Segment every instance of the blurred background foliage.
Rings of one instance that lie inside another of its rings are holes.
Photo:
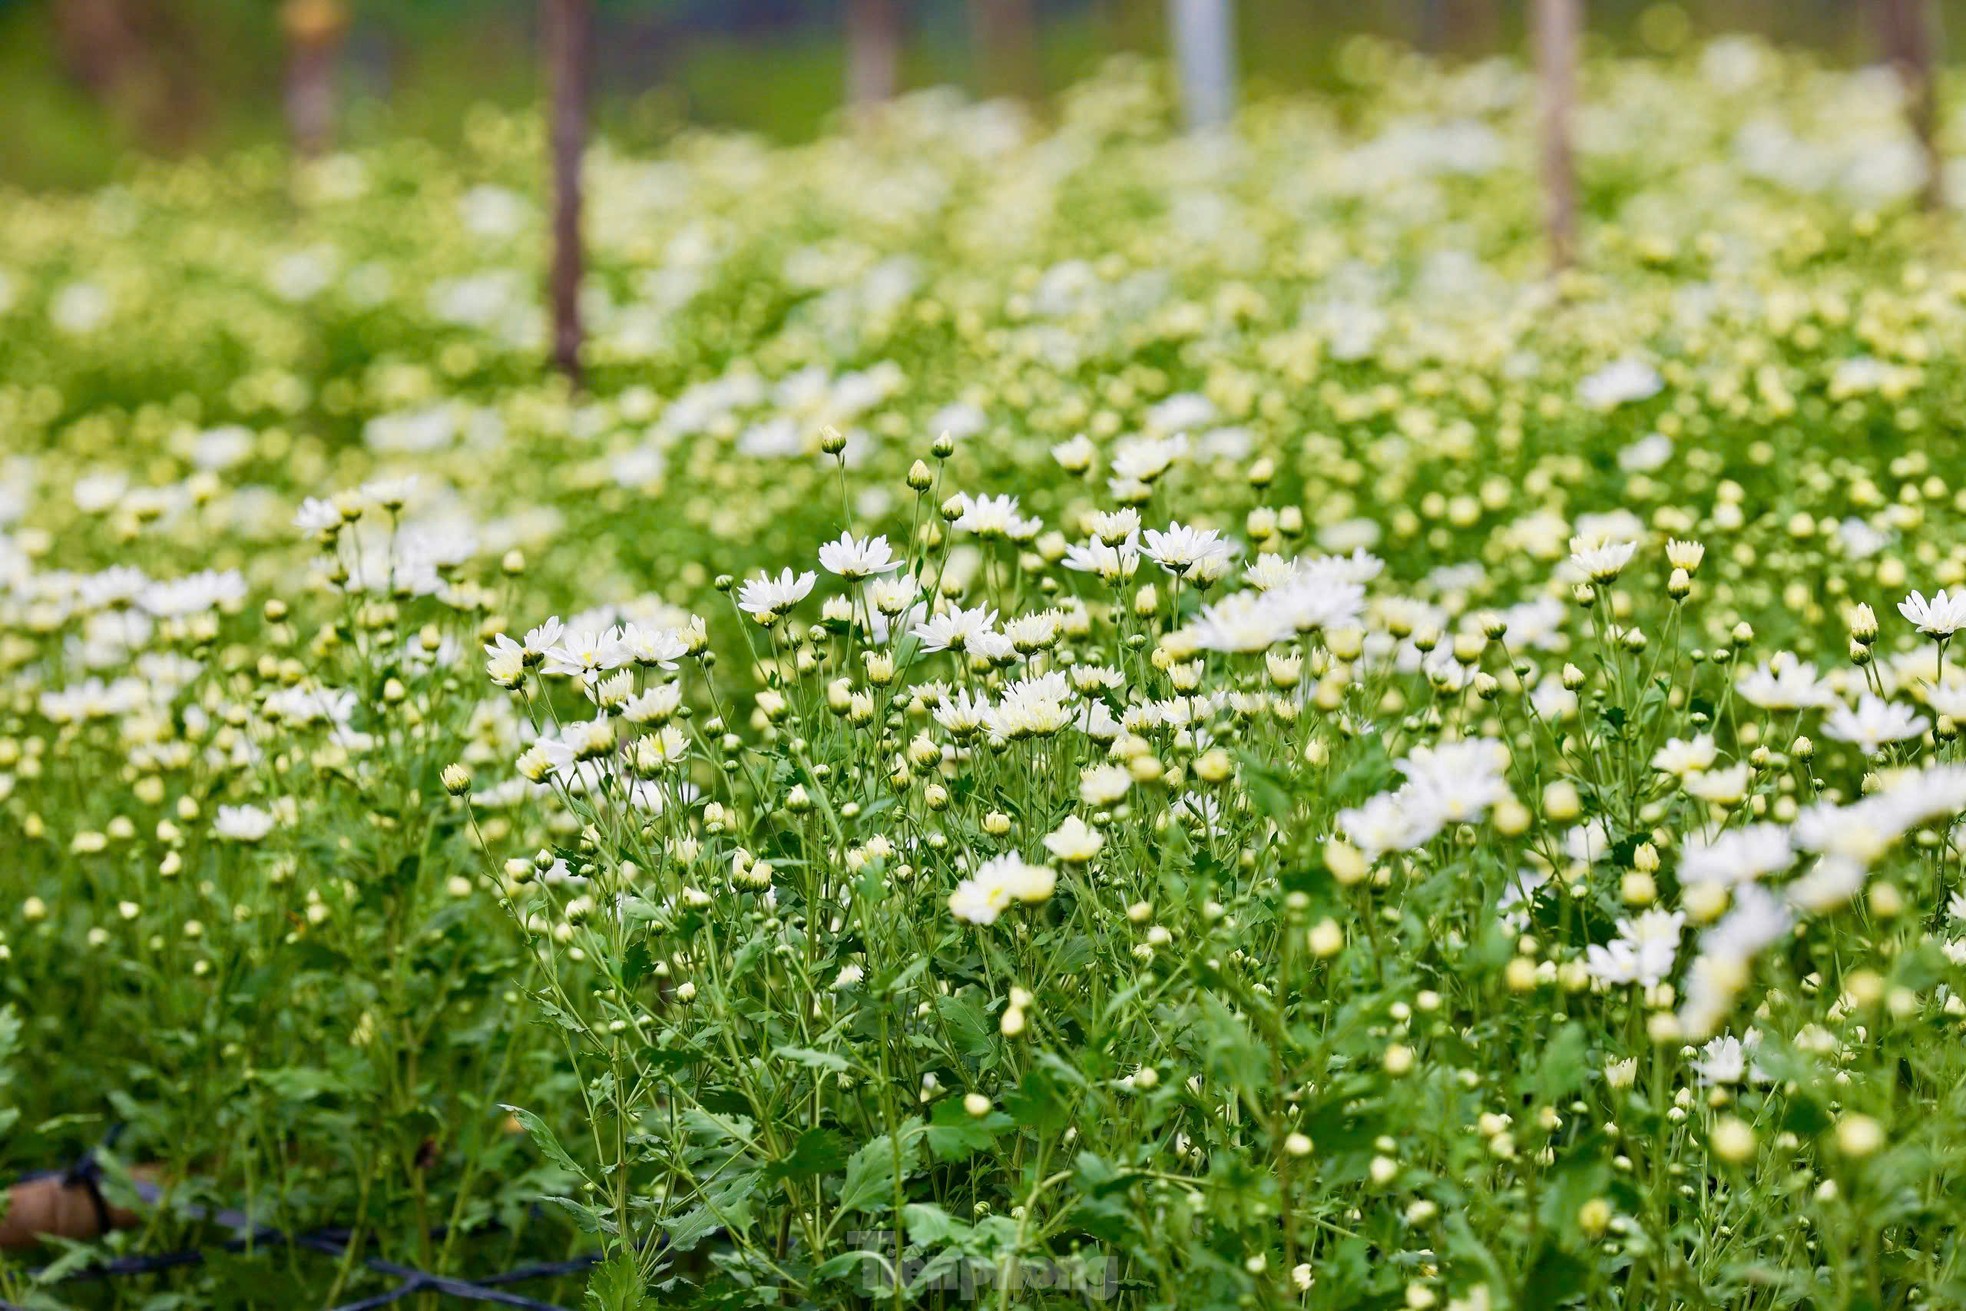
[[[282,86],[286,55],[280,0],[0,0],[0,183],[26,187],[87,187],[110,179],[133,152],[170,155],[217,152],[283,139]],[[596,0],[597,118],[601,131],[629,143],[649,143],[687,123],[752,130],[786,141],[814,136],[838,113],[844,92],[844,0]],[[537,0],[345,0],[347,27],[337,66],[340,140],[359,142],[390,131],[454,140],[472,104],[535,105],[540,93]],[[1166,0],[903,0],[902,89],[948,84],[979,94],[1019,94],[1043,100],[1116,53],[1164,54]],[[1237,0],[1244,93],[1344,87],[1349,34],[1376,34],[1456,59],[1525,52],[1523,0]],[[1746,31],[1844,63],[1877,58],[1865,0],[1698,0],[1684,5],[1632,0],[1589,0],[1588,40],[1613,49],[1667,52],[1713,32]],[[977,15],[994,2],[1030,13],[1032,57],[1008,71],[978,53]],[[1966,0],[1945,0],[1938,9],[1955,32],[1966,19]]]

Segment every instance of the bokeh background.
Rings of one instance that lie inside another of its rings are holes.
[[[0,184],[39,188],[93,186],[113,176],[134,154],[211,153],[283,139],[282,85],[287,59],[280,0],[0,0]],[[745,129],[792,141],[819,133],[839,110],[845,89],[844,0],[596,0],[598,130],[630,144],[651,142],[688,124]],[[346,142],[402,131],[442,141],[459,133],[473,104],[536,105],[541,92],[537,0],[341,0],[348,24],[337,59],[337,133]],[[1039,101],[1120,53],[1164,54],[1166,0],[899,0],[902,16],[901,88],[951,84],[980,95],[1014,94]],[[1456,59],[1526,51],[1523,0],[1237,0],[1241,73],[1246,97],[1310,87],[1344,90],[1349,35],[1376,35]],[[1750,31],[1840,64],[1878,58],[1869,0],[1695,0],[1684,4],[1589,0],[1586,27],[1591,46],[1664,53],[1714,32]],[[1938,4],[1942,28],[1966,32],[1966,0]],[[999,28],[991,40],[978,39],[993,7]]]

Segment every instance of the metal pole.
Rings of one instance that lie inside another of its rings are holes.
[[[1206,131],[1226,127],[1232,122],[1236,108],[1236,63],[1233,0],[1168,0],[1170,34],[1177,68],[1185,124],[1190,131]]]

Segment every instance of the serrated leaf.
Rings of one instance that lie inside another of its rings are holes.
[[[1004,1099],[1005,1109],[1016,1124],[1044,1134],[1062,1129],[1069,1119],[1069,1107],[1064,1090],[1055,1075],[1041,1065],[1028,1072],[1015,1090]]]
[[[801,1134],[788,1154],[768,1167],[766,1173],[773,1180],[803,1180],[831,1173],[840,1168],[846,1159],[843,1141],[837,1132],[823,1128],[811,1128]]]
[[[921,1126],[917,1124],[904,1128],[897,1138],[885,1135],[874,1138],[853,1153],[849,1159],[838,1207],[845,1212],[863,1211],[872,1212],[893,1208],[894,1182],[897,1169],[904,1179],[919,1167]]]
[[[585,1293],[584,1305],[588,1311],[643,1311],[647,1306],[646,1287],[635,1259],[628,1252],[622,1252],[593,1268]]]
[[[938,1206],[924,1203],[910,1203],[903,1208],[903,1222],[910,1242],[924,1246],[941,1244],[967,1233],[967,1227]]]
[[[998,1135],[1013,1127],[1015,1122],[1010,1116],[993,1109],[981,1117],[970,1115],[959,1099],[950,1098],[936,1104],[925,1134],[929,1150],[937,1160],[947,1162],[961,1159],[990,1145]]]
[[[1539,1102],[1553,1103],[1568,1095],[1581,1085],[1585,1071],[1588,1051],[1588,1036],[1582,1025],[1574,1021],[1563,1025],[1545,1047],[1534,1077],[1534,1085]]]
[[[773,1054],[778,1057],[810,1068],[836,1073],[845,1073],[850,1067],[846,1058],[835,1053],[797,1046],[779,1046],[773,1048]]]
[[[536,1146],[554,1163],[577,1176],[584,1182],[588,1181],[586,1173],[564,1149],[550,1128],[534,1113],[512,1105],[501,1104],[501,1108],[509,1113],[520,1123]]]

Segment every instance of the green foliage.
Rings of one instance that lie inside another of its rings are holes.
[[[112,191],[1,207],[0,816],[15,894],[0,910],[0,1142],[17,1170],[68,1162],[121,1125],[108,1174],[118,1202],[139,1170],[165,1193],[137,1228],[32,1263],[213,1245],[215,1210],[292,1231],[333,1224],[385,1263],[456,1274],[592,1253],[587,1306],[1117,1306],[1926,1308],[1954,1296],[1966,1114],[1958,911],[1966,675],[1950,640],[1966,509],[1933,437],[1966,424],[1966,302],[1935,227],[1905,210],[1895,115],[1873,85],[1736,43],[1688,65],[1593,64],[1588,272],[1543,279],[1526,83],[1493,67],[1414,68],[1370,95],[1253,110],[1233,152],[1172,140],[1155,83],[1125,68],[1074,91],[1048,127],[930,97],[807,148],[688,137],[653,159],[594,152],[586,391],[541,376],[536,138],[526,122],[482,114],[454,154],[399,140],[294,171],[269,157],[147,170]],[[0,1287],[17,1304],[332,1305],[385,1291],[362,1263],[222,1252],[138,1282]]]

